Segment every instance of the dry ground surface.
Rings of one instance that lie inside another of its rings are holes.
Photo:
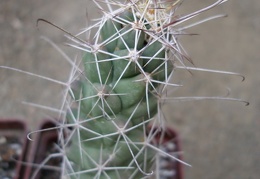
[[[165,111],[170,122],[180,134],[185,161],[193,164],[191,168],[185,166],[185,179],[258,179],[260,175],[260,122],[259,118],[260,112],[260,82],[259,78],[260,56],[260,0],[231,0],[196,20],[198,20],[208,15],[227,13],[229,17],[209,22],[188,30],[188,32],[201,34],[197,36],[186,36],[181,38],[183,45],[188,52],[197,67],[217,69],[239,72],[247,78],[243,83],[239,77],[205,73],[199,72],[189,73],[182,71],[176,72],[175,81],[185,85],[181,90],[176,90],[174,96],[206,96],[225,95],[230,88],[230,96],[250,101],[250,105],[246,107],[243,103],[222,101],[180,102],[167,105]],[[35,1],[27,0],[0,0],[0,65],[10,66],[56,79],[65,81],[68,76],[69,65],[59,53],[45,41],[40,39],[41,34],[46,36],[61,47],[72,58],[76,58],[80,53],[65,46],[66,40],[63,33],[41,22],[37,30],[35,21],[39,18],[47,19],[74,34],[87,25],[86,11],[90,17],[98,17],[97,9],[92,7],[93,3],[87,0],[72,1],[68,0],[39,0]],[[0,114],[1,118],[14,117],[26,119],[33,130],[41,118],[47,118],[56,114],[22,104],[21,101],[25,101],[57,107],[61,96],[60,91],[60,86],[44,80],[4,69],[0,69]],[[193,11],[210,4],[214,0],[185,0],[179,12],[184,13]]]

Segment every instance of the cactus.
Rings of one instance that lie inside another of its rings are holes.
[[[155,116],[160,107],[159,98],[164,94],[164,87],[168,85],[169,78],[173,71],[173,58],[176,46],[175,38],[170,33],[170,28],[164,26],[171,23],[172,18],[168,17],[177,4],[167,4],[160,2],[156,5],[156,1],[135,1],[125,5],[118,3],[119,9],[109,13],[104,12],[104,15],[97,25],[99,26],[95,35],[93,44],[90,43],[84,47],[84,55],[82,60],[84,65],[84,74],[71,86],[71,96],[78,104],[76,109],[69,109],[67,115],[68,123],[72,125],[77,132],[71,134],[71,143],[66,149],[66,156],[70,162],[70,174],[71,178],[101,178],[140,178],[152,175],[157,150],[150,146],[153,139],[152,133],[148,136],[149,131],[148,126],[150,122],[156,120]],[[177,156],[172,156],[175,160]]]
[[[228,74],[239,75],[235,73],[190,67],[185,64],[188,59],[185,52],[179,43],[177,37],[183,33],[183,28],[178,28],[178,25],[226,1],[220,0],[205,8],[190,14],[183,16],[176,15],[176,11],[180,4],[180,0],[171,1],[163,0],[134,0],[124,2],[106,0],[107,8],[101,6],[98,1],[94,1],[103,14],[102,18],[83,32],[93,34],[93,39],[86,41],[67,33],[74,44],[69,45],[84,52],[82,59],[83,71],[73,62],[74,73],[77,78],[70,80],[69,86],[63,83],[70,95],[66,99],[64,122],[62,123],[60,136],[61,156],[63,156],[62,177],[81,179],[96,178],[94,179],[139,178],[162,178],[158,164],[159,155],[166,156],[184,164],[189,165],[179,159],[177,155],[166,154],[158,145],[153,145],[154,136],[159,132],[164,133],[164,119],[161,108],[164,100],[172,99],[166,95],[169,88],[179,87],[181,85],[171,83],[171,78],[175,69],[196,70]],[[202,98],[196,97],[173,98],[179,100],[217,99],[240,100],[231,98],[221,97]],[[196,23],[190,26],[200,24]]]
[[[161,101],[166,93],[167,86],[180,86],[169,82],[175,68],[175,61],[184,64],[185,55],[178,43],[176,34],[180,33],[174,26],[200,13],[196,12],[187,16],[179,17],[175,15],[175,11],[180,1],[148,0],[140,0],[138,1],[130,1],[125,4],[112,1],[106,1],[109,12],[102,8],[103,16],[91,29],[97,28],[92,42],[84,43],[76,40],[79,44],[73,46],[84,51],[82,61],[84,65],[83,75],[71,85],[71,97],[77,103],[76,108],[69,108],[67,114],[68,124],[74,127],[70,135],[70,143],[65,149],[66,157],[69,162],[67,173],[72,178],[78,179],[89,178],[139,178],[155,176],[162,178],[155,169],[157,153],[164,153],[156,146],[151,145],[155,131],[149,133],[148,125],[152,123],[154,128],[155,124],[161,130],[163,117],[156,112],[161,112]],[[218,5],[225,1],[218,1],[211,6]],[[112,5],[117,6],[117,10],[112,10]],[[177,160],[176,156],[168,156]]]

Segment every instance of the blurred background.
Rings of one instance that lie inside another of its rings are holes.
[[[240,77],[200,72],[189,73],[183,70],[176,71],[174,81],[183,83],[184,87],[174,92],[173,96],[224,96],[229,92],[231,97],[243,99],[250,102],[249,107],[240,102],[218,101],[209,101],[177,102],[171,103],[165,106],[168,121],[180,134],[184,156],[184,160],[192,165],[192,167],[185,167],[185,179],[257,179],[260,175],[260,122],[259,118],[260,112],[260,73],[258,69],[260,65],[260,0],[231,0],[222,5],[189,22],[194,22],[215,14],[228,14],[228,17],[219,19],[205,23],[187,30],[188,32],[200,34],[195,36],[183,36],[180,40],[197,68],[198,67],[238,72],[245,76],[246,80],[242,82]],[[63,56],[48,43],[40,38],[42,35],[49,38],[65,51],[71,59],[80,58],[80,52],[65,45],[67,41],[62,32],[45,23],[41,23],[36,28],[36,22],[39,17],[50,21],[72,33],[75,34],[85,27],[89,18],[99,17],[98,9],[93,7],[93,3],[89,0],[79,0],[75,1],[65,0],[39,0],[35,1],[27,0],[0,0],[0,65],[17,68],[66,82],[68,78],[70,66],[65,60]],[[51,82],[5,69],[0,69],[0,118],[24,118],[29,124],[33,131],[42,118],[56,117],[57,114],[23,104],[24,101],[58,108],[62,95],[60,91],[61,86]],[[214,2],[214,0],[185,0],[178,11],[181,15],[198,10]]]

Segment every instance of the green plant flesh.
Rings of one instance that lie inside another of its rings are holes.
[[[77,47],[84,50],[82,61],[84,69],[79,78],[71,84],[71,96],[76,106],[68,109],[67,116],[68,124],[72,127],[71,132],[68,136],[69,144],[66,148],[66,158],[69,162],[67,169],[67,175],[76,179],[104,179],[131,178],[135,179],[160,176],[156,170],[156,158],[160,150],[157,146],[152,146],[154,136],[149,129],[150,122],[160,124],[163,119],[157,113],[161,108],[161,101],[166,94],[166,86],[174,86],[169,80],[173,73],[176,60],[182,64],[185,59],[177,39],[180,32],[173,28],[185,19],[174,15],[180,1],[167,1],[141,0],[139,1],[129,1],[125,4],[112,1],[108,3],[108,10],[103,9],[104,15],[93,27],[95,31],[94,38],[86,44],[81,44]]]

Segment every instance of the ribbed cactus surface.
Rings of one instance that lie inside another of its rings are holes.
[[[156,131],[150,132],[148,125],[156,124],[158,131],[163,123],[161,112],[161,104],[163,97],[167,94],[166,90],[168,86],[179,86],[170,83],[170,78],[173,74],[175,62],[183,65],[186,57],[177,39],[182,32],[174,27],[182,22],[198,14],[200,12],[181,17],[174,14],[179,5],[179,1],[151,0],[137,0],[121,2],[106,0],[107,10],[96,2],[103,15],[95,24],[85,31],[95,31],[93,37],[86,42],[74,40],[78,43],[75,47],[83,51],[82,61],[84,68],[78,79],[71,83],[71,96],[76,104],[68,109],[67,116],[68,124],[72,126],[71,133],[67,136],[68,144],[65,151],[67,163],[65,175],[78,179],[102,179],[131,178],[135,179],[152,177],[161,178],[158,169],[158,163],[157,159],[158,153],[163,153],[158,146],[153,146],[152,142]],[[217,1],[213,6],[220,4],[224,1]],[[176,156],[167,156],[174,158]]]
[[[168,32],[163,26],[170,19],[162,19],[161,15],[165,15],[167,9],[157,10],[153,1],[140,1],[135,5],[133,2],[118,9],[116,13],[112,14],[106,14],[100,22],[100,26],[94,40],[98,44],[92,44],[85,52],[82,60],[84,64],[84,73],[78,81],[75,81],[72,87],[74,100],[78,101],[79,109],[75,109],[67,118],[80,119],[80,127],[79,132],[74,134],[71,144],[67,151],[67,155],[72,164],[74,178],[140,178],[152,174],[156,151],[144,144],[150,142],[147,138],[148,131],[147,127],[150,121],[157,112],[162,84],[167,80],[173,69],[173,62],[169,54],[173,44],[174,40]],[[162,8],[167,8],[166,4],[158,5]],[[70,120],[71,124],[75,121]]]

